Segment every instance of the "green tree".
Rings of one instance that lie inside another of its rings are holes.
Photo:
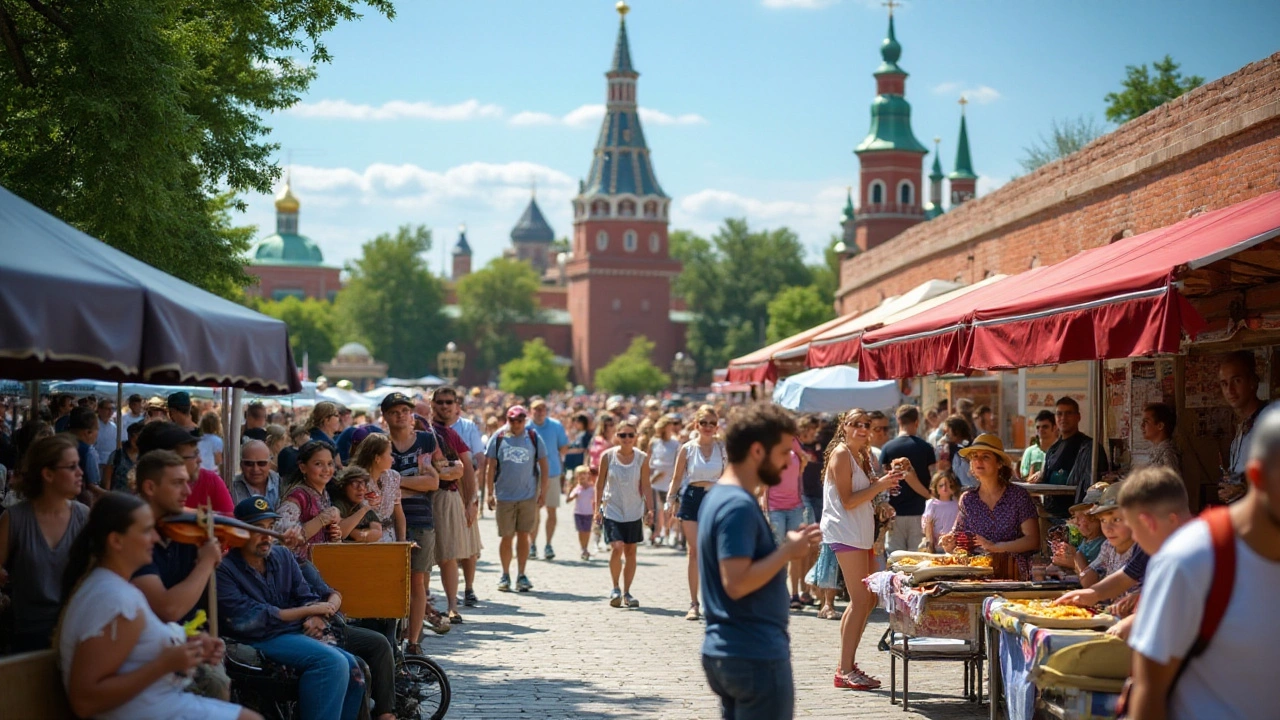
[[[773,343],[814,327],[835,317],[832,304],[825,300],[820,289],[814,285],[791,287],[783,290],[768,304],[769,320],[767,328],[767,343]]]
[[[553,391],[564,390],[567,382],[568,368],[557,364],[553,353],[540,337],[524,343],[521,356],[501,365],[499,386],[503,391],[526,397],[537,395],[545,395]]]
[[[394,13],[389,0],[277,0],[267,3],[208,0],[136,0],[132,2],[2,1],[0,14],[0,185],[95,237],[170,274],[230,298],[251,279],[242,269],[251,231],[231,227],[226,211],[245,207],[235,196],[244,192],[269,192],[280,171],[270,159],[279,146],[267,141],[263,115],[294,105],[316,75],[315,64],[331,59],[321,38],[339,22],[357,19],[361,3],[389,17]]]
[[[671,378],[651,361],[655,343],[642,336],[635,336],[626,351],[610,360],[608,364],[596,371],[595,378],[595,385],[598,390],[625,395],[639,395],[656,393],[671,385]]]
[[[1046,164],[1076,152],[1104,133],[1103,128],[1090,116],[1083,115],[1076,118],[1068,118],[1064,120],[1052,120],[1048,137],[1041,134],[1036,142],[1023,148],[1023,155],[1018,161],[1025,171],[1031,172]]]
[[[481,369],[492,371],[519,354],[520,344],[511,327],[514,324],[533,322],[538,316],[537,295],[540,283],[536,272],[525,262],[508,258],[495,258],[483,268],[462,278],[457,284],[456,291],[462,329],[477,347],[478,365]]]
[[[813,281],[812,270],[804,264],[802,247],[797,236],[787,228],[752,232],[744,219],[729,219],[709,241],[684,231],[672,233],[672,255],[683,263],[683,270],[674,287],[696,316],[689,326],[686,339],[689,349],[703,370],[723,366],[729,360],[765,345],[769,303],[777,293],[788,287],[809,285]]]
[[[1179,71],[1180,66],[1167,54],[1162,60],[1152,63],[1155,77],[1145,64],[1138,66],[1126,66],[1126,76],[1120,92],[1108,93],[1104,98],[1107,103],[1106,119],[1118,123],[1123,123],[1138,117],[1155,108],[1203,84],[1205,79],[1199,75],[1183,76]]]
[[[839,287],[841,258],[835,248],[842,240],[841,236],[833,234],[824,248],[822,262],[810,266],[814,286],[826,304],[834,307],[835,294]]]
[[[319,372],[310,372],[322,362],[327,362],[334,357],[340,338],[337,315],[333,303],[315,298],[302,299],[290,296],[278,301],[260,300],[249,303],[256,310],[285,322],[289,331],[290,344],[296,361],[301,367],[304,357],[308,357],[313,368],[307,368],[313,378]]]
[[[426,373],[449,338],[450,325],[443,311],[445,289],[442,281],[430,271],[426,257],[432,244],[431,231],[425,226],[404,225],[393,234],[384,233],[365,243],[360,258],[347,264],[348,282],[338,294],[335,303],[342,337],[358,340],[367,346],[376,359],[388,363],[390,375],[414,377]]]

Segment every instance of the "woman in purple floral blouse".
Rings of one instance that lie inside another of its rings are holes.
[[[966,532],[972,539],[973,546],[989,553],[1014,553],[1021,577],[1030,577],[1030,558],[1040,547],[1039,519],[1035,504],[1028,492],[1009,483],[1013,476],[1012,461],[1005,451],[1001,440],[995,434],[983,434],[959,453],[969,461],[971,474],[978,480],[978,487],[969,490],[960,496],[959,512],[953,531],[939,538],[939,545],[948,552],[955,550],[957,533]]]

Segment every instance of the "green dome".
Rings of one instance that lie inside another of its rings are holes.
[[[320,248],[307,237],[296,234],[274,234],[259,242],[254,252],[253,263],[257,265],[287,265],[318,266],[323,265],[324,259]]]
[[[871,109],[871,129],[867,137],[853,151],[859,153],[871,151],[898,150],[922,154],[926,154],[927,150],[913,135],[910,123],[910,104],[902,95],[878,95],[873,101]]]

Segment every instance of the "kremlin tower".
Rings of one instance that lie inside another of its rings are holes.
[[[657,344],[652,360],[661,367],[683,346],[683,326],[671,321],[671,281],[680,272],[680,264],[670,258],[668,250],[669,199],[656,180],[640,121],[636,98],[638,72],[633,68],[625,21],[629,9],[625,2],[617,3],[620,21],[611,67],[607,73],[607,103],[590,170],[573,201],[572,259],[567,262],[568,310],[573,319],[573,369],[578,382],[591,385],[594,371],[627,348],[632,338],[642,335]]]

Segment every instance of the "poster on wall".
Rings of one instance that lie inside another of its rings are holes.
[[[1089,363],[1079,362],[1052,366],[1029,368],[1025,371],[1024,403],[1028,437],[1034,437],[1034,418],[1042,410],[1054,411],[1056,403],[1061,397],[1070,397],[1079,404],[1081,413],[1081,428],[1087,432],[1093,408],[1089,398]]]
[[[1174,363],[1170,358],[1159,360],[1135,360],[1129,366],[1129,410],[1130,426],[1128,432],[1131,463],[1140,465],[1150,461],[1151,444],[1144,439],[1141,424],[1143,408],[1152,403],[1164,403],[1171,406],[1177,405],[1174,390]]]

